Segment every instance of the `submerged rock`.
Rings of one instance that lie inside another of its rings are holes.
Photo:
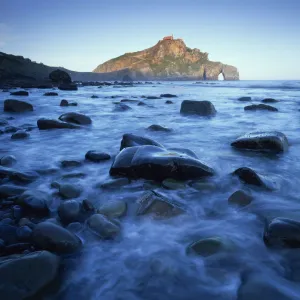
[[[8,125],[8,121],[6,119],[2,119],[1,117],[0,122],[0,126],[4,126]]]
[[[50,197],[46,192],[38,190],[26,190],[23,194],[18,197],[17,202],[20,205],[40,213],[46,213],[46,215],[49,211],[49,207],[52,201]]]
[[[251,101],[252,100],[251,97],[245,96],[243,97],[238,98],[238,101],[245,102]]]
[[[87,223],[92,232],[99,236],[100,238],[105,239],[111,239],[117,236],[120,232],[120,226],[116,224],[118,223],[113,222],[103,215],[101,214],[94,214],[88,219]]]
[[[231,145],[232,146],[238,149],[256,150],[263,151],[282,152],[287,151],[288,147],[288,141],[285,135],[280,132],[273,131],[271,132],[255,132],[244,135],[236,139]]]
[[[54,92],[48,92],[44,93],[44,96],[58,96],[58,93]]]
[[[185,189],[186,187],[186,186],[185,182],[172,179],[165,179],[164,181],[163,179],[162,185],[164,188],[172,190],[181,189]]]
[[[33,107],[30,103],[23,101],[11,99],[8,99],[4,101],[4,111],[7,112],[19,112],[17,113],[24,112],[33,111]]]
[[[81,187],[70,184],[61,184],[59,187],[59,193],[62,197],[67,199],[76,198],[80,196],[82,191]]]
[[[123,103],[117,103],[116,105],[115,103],[114,111],[118,111],[122,112],[120,111],[126,111],[131,110],[133,109],[129,106]]]
[[[23,130],[18,130],[18,131],[12,134],[11,139],[15,140],[24,139],[28,138],[30,135],[27,131]]]
[[[261,101],[264,103],[276,103],[280,101],[272,98],[266,98]]]
[[[97,95],[92,95],[91,98],[94,99],[99,98]]]
[[[99,162],[108,160],[112,157],[108,154],[103,152],[99,152],[95,150],[91,150],[87,152],[85,156],[85,159],[89,160],[93,162]]]
[[[26,190],[26,188],[19,186],[8,184],[2,184],[0,187],[0,198],[6,198],[18,196],[25,192]]]
[[[252,104],[254,105],[250,105],[243,108],[245,109],[243,110],[248,111],[264,110],[271,111],[278,111],[278,109],[272,106],[264,104]]]
[[[61,162],[61,167],[64,168],[79,167],[83,164],[82,163],[81,161],[71,160],[64,160],[62,161]]]
[[[27,96],[30,94],[26,91],[20,90],[22,91],[11,92],[10,95],[19,96]]]
[[[241,190],[239,190],[235,192],[229,197],[228,202],[231,205],[236,205],[241,207],[249,205],[252,201],[253,199],[253,197],[247,194],[243,191]]]
[[[188,100],[184,100],[181,104],[180,114],[194,114],[204,116],[216,115],[216,110],[213,104],[209,101],[200,101]]]
[[[58,272],[60,260],[56,255],[46,251],[41,251],[24,255],[8,257],[0,262],[0,291],[1,299],[14,300],[24,299],[33,296],[54,280]]]
[[[78,220],[78,216],[79,218],[81,208],[79,202],[78,202],[74,200],[67,200],[60,204],[60,205],[58,208],[58,214],[62,222],[63,223],[67,224]]]
[[[127,210],[127,203],[123,201],[119,200],[112,200],[114,201],[110,201],[103,204],[98,208],[97,212],[106,216],[109,218],[117,218],[121,217],[125,215]]]
[[[214,170],[205,165],[193,157],[181,152],[169,151],[156,146],[150,146],[138,146],[126,148],[118,154],[110,170],[110,175],[115,176],[124,176],[128,177],[149,179],[161,181],[168,178],[180,180],[185,180],[198,178],[206,176],[210,176],[214,174]]]
[[[0,165],[7,167],[9,167],[15,164],[17,161],[16,157],[12,155],[7,155],[3,156],[0,160]]]
[[[60,84],[58,87],[59,90],[74,91],[78,90],[78,88],[76,84]]]
[[[70,102],[67,100],[63,99],[62,101],[61,99],[60,106],[66,107],[67,106],[75,106],[79,105],[75,102]]]
[[[161,94],[160,97],[163,98],[177,98],[177,96],[172,94]]]
[[[0,178],[6,178],[10,180],[25,183],[33,182],[35,180],[39,177],[38,173],[37,173],[33,171],[29,171],[21,172],[11,168],[7,168],[3,167],[0,166]]]
[[[160,97],[154,96],[148,96],[144,98],[151,100],[160,99]]]
[[[120,147],[120,151],[125,148],[129,147],[147,145],[151,145],[163,148],[165,147],[163,146],[157,142],[149,138],[139,136],[132,134],[124,134],[122,138],[121,144]]]
[[[168,128],[164,127],[163,126],[154,124],[154,125],[149,126],[147,129],[150,131],[156,131],[167,132],[171,132],[172,130]]]
[[[92,123],[92,120],[87,116],[83,114],[72,112],[68,113],[66,113],[60,116],[59,119],[60,120],[65,122],[74,123],[80,125],[88,125]]]
[[[173,104],[173,101],[169,100],[165,101],[165,104]]]
[[[119,188],[130,183],[129,179],[127,178],[116,178],[118,179],[113,179],[109,180],[97,185],[97,187],[99,187],[105,189],[112,189]]]
[[[53,119],[48,119],[42,118],[37,121],[37,125],[40,130],[57,129],[79,129],[80,127],[80,126],[72,124],[65,122],[58,121]]]

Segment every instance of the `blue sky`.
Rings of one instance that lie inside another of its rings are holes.
[[[61,66],[78,71],[91,71],[100,63],[124,53],[141,50],[152,46],[165,35],[173,34],[177,37],[183,38],[187,46],[208,52],[210,60],[219,61],[237,66],[240,72],[241,79],[300,79],[300,0],[179,0],[77,0],[43,1],[39,0],[1,0],[0,21],[0,51],[20,55],[48,65]]]

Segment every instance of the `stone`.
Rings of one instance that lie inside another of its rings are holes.
[[[114,201],[110,201],[103,204],[98,208],[97,213],[103,214],[109,218],[117,218],[121,217],[125,215],[127,211],[127,203],[123,201],[119,200],[112,200]]]
[[[70,75],[66,72],[62,70],[58,69],[53,71],[49,74],[49,78],[52,82],[59,83],[71,83],[71,79]]]
[[[65,122],[72,123],[80,125],[88,125],[92,123],[92,120],[87,116],[83,114],[72,112],[68,113],[66,113],[60,116],[59,119],[60,120]]]
[[[137,215],[153,215],[157,217],[162,217],[167,218],[177,216],[183,214],[185,211],[177,205],[171,202],[166,198],[158,193],[154,191],[149,191],[144,193],[138,201],[138,204]]]
[[[81,187],[70,184],[61,184],[59,187],[59,193],[62,197],[67,199],[76,198],[80,196],[82,191]]]
[[[181,152],[169,151],[156,146],[145,145],[147,146],[136,146],[123,149],[116,157],[114,162],[111,167],[110,172],[111,176],[124,176],[137,179],[138,178],[161,181],[168,178],[179,180],[186,180],[200,178],[207,176],[211,176],[215,173],[212,169],[193,157]]]
[[[27,96],[30,94],[26,91],[20,90],[22,91],[11,92],[10,95],[17,96]]]
[[[35,227],[35,224],[31,222],[28,218],[21,218],[18,223],[18,224],[20,227],[24,226],[28,226],[31,230],[32,229]]]
[[[122,111],[126,111],[131,110],[133,109],[129,106],[123,103],[116,103],[114,109],[114,111],[120,112]]]
[[[22,208],[18,205],[14,205],[12,208],[12,214],[15,220],[17,221],[21,219],[23,212]]]
[[[67,224],[78,220],[78,216],[79,218],[81,208],[79,202],[78,202],[74,200],[67,200],[60,204],[60,205],[58,208],[58,214],[62,222],[63,223]]]
[[[69,226],[65,227],[70,231],[74,233],[79,233],[81,230],[82,232],[83,226],[80,222],[73,222],[67,225]]]
[[[161,94],[160,97],[163,98],[177,98],[177,96],[172,94]]]
[[[92,202],[86,199],[85,198],[82,202],[82,208],[86,211],[88,212],[95,211],[95,208]]]
[[[245,96],[243,97],[238,98],[238,101],[245,102],[251,101],[252,100],[251,97]]]
[[[2,299],[18,300],[27,298],[35,295],[55,279],[58,273],[60,263],[60,259],[55,255],[46,251],[41,251],[14,257],[8,257],[0,262],[0,294]]]
[[[120,102],[123,103],[127,103],[125,102],[132,103],[138,103],[139,101],[138,100],[128,99],[121,99]]]
[[[82,165],[82,162],[74,160],[65,160],[61,161],[61,167],[64,168],[79,167]]]
[[[139,101],[137,105],[140,106],[146,106],[146,103],[145,103],[141,101],[140,102]]]
[[[92,95],[91,98],[94,99],[99,98],[97,95]]]
[[[7,168],[0,166],[0,180],[2,177],[2,179],[6,178],[12,181],[22,182],[23,183],[27,183],[35,181],[39,176],[37,172],[32,171],[28,171],[20,172],[16,170],[11,168]]]
[[[65,122],[58,121],[53,119],[48,119],[42,118],[37,121],[37,125],[39,129],[40,130],[59,129],[79,129],[80,127],[80,126],[72,124]]]
[[[189,186],[195,189],[196,190],[203,192],[208,192],[215,191],[217,188],[216,184],[212,182],[204,182],[201,180],[194,180],[189,183]]]
[[[129,184],[130,182],[128,178],[116,178],[118,179],[113,179],[106,181],[103,183],[97,185],[97,187],[99,187],[105,189],[113,189],[120,188],[125,185]]]
[[[23,101],[11,99],[8,99],[4,101],[4,111],[7,112],[14,112],[18,113],[25,112],[33,111],[33,107],[30,103]]]
[[[17,161],[16,157],[13,155],[7,155],[3,156],[0,160],[0,165],[7,167],[9,167],[15,164]]]
[[[169,100],[165,101],[165,104],[173,104],[173,101]]]
[[[149,131],[155,131],[165,132],[169,132],[173,131],[171,129],[158,125],[154,124],[150,126],[147,128]]]
[[[209,237],[211,238],[207,238],[201,239],[195,242],[188,246],[187,251],[188,253],[192,253],[196,254],[200,256],[206,257],[219,253],[227,248],[228,248],[225,244],[220,237]]]
[[[173,190],[180,189],[185,189],[186,187],[185,182],[172,179],[166,178],[168,179],[163,180],[162,182],[162,186],[167,189]]]
[[[278,111],[278,109],[272,106],[264,104],[255,104],[251,105],[244,107],[244,110],[247,111],[255,111],[259,110],[274,111]]]
[[[46,96],[58,96],[58,93],[54,92],[47,92],[43,95]]]
[[[132,134],[124,134],[122,138],[120,147],[120,151],[125,148],[129,147],[147,145],[151,145],[163,148],[165,147],[163,146],[157,142],[149,138],[139,136]]]
[[[75,102],[70,102],[67,100],[63,99],[62,101],[61,99],[60,106],[66,107],[69,106],[75,106],[79,105]]]
[[[16,140],[29,138],[30,134],[24,130],[18,130],[18,131],[12,134],[11,139]]]
[[[37,224],[33,230],[32,239],[38,249],[46,250],[60,254],[69,254],[73,253],[77,251],[81,248],[82,244],[81,240],[74,234],[66,229],[60,226],[50,222],[45,222]]]
[[[26,188],[19,186],[7,184],[4,184],[0,186],[0,198],[6,198],[18,196],[25,192],[26,190]]]
[[[82,172],[73,172],[75,173],[70,173],[62,175],[61,179],[62,177],[62,179],[77,178],[84,178],[88,175]]]
[[[254,198],[243,191],[242,190],[238,190],[231,195],[228,200],[228,204],[243,207],[249,205],[252,201],[253,199]]]
[[[2,239],[5,243],[6,244],[12,244],[17,243],[17,237],[16,230],[17,232],[17,227],[4,222],[2,223],[1,221],[0,226],[0,239]]]
[[[58,87],[59,90],[72,91],[77,91],[78,89],[77,85],[75,84],[60,84]]]
[[[111,159],[111,156],[108,154],[104,152],[100,152],[95,150],[89,150],[85,155],[85,159],[94,162],[98,162],[105,161]]]
[[[230,145],[237,149],[255,150],[260,151],[273,152],[277,153],[280,152],[284,152],[288,150],[288,142],[287,138],[283,133],[274,131],[268,132],[253,132],[242,136],[237,139]]]
[[[213,104],[209,101],[200,101],[188,100],[184,100],[181,104],[180,114],[193,114],[203,116],[209,116],[214,115],[216,114],[216,110]]]
[[[20,205],[26,208],[34,211],[38,213],[47,214],[49,213],[49,206],[51,205],[52,201],[52,200],[48,193],[45,192],[40,190],[30,189],[31,190],[27,190],[18,197],[17,202]]]
[[[272,98],[266,98],[261,101],[264,103],[276,103],[280,101]]]
[[[32,233],[33,232],[31,228],[29,226],[25,225],[20,227],[16,230],[16,234],[19,241],[25,242],[29,242],[31,241]]]
[[[151,100],[160,99],[160,97],[154,96],[148,96],[145,98]]]
[[[8,125],[8,121],[6,119],[2,119],[1,117],[0,122],[0,126],[4,126]]]
[[[4,133],[14,133],[18,131],[19,130],[21,130],[21,128],[13,126],[7,126],[6,128],[5,126]]]
[[[116,237],[120,232],[120,226],[110,220],[105,216],[101,214],[93,214],[87,221],[87,223],[91,231],[101,238],[104,239],[111,239]]]

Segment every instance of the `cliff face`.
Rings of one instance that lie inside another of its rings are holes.
[[[110,60],[98,66],[93,72],[98,73],[112,72],[124,69],[128,69],[136,71],[149,79],[177,79],[218,80],[218,76],[222,73],[225,80],[239,80],[239,74],[237,68],[217,62],[208,61],[208,53],[201,52],[199,49],[192,49],[187,47],[182,39],[176,39],[174,40],[161,40],[154,46],[145,50],[126,54]]]

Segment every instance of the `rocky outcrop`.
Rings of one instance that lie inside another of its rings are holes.
[[[114,58],[98,66],[93,72],[100,73],[119,71],[127,69],[137,72],[150,79],[197,80],[218,80],[218,76],[222,74],[225,80],[239,80],[239,74],[237,68],[220,62],[213,62],[208,59],[208,53],[202,52],[198,49],[192,49],[187,47],[182,39],[175,39],[173,40],[161,40],[153,47],[137,52],[127,53],[116,58]],[[130,76],[134,79],[139,79],[136,77]]]

